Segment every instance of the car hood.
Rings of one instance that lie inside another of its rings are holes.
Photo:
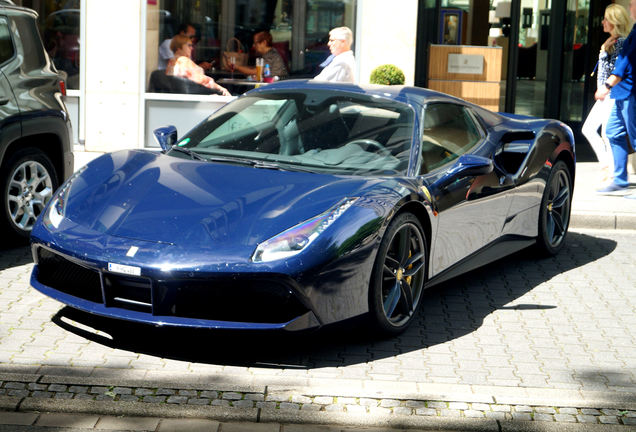
[[[132,150],[105,155],[90,163],[73,182],[66,205],[66,217],[68,221],[89,231],[138,240],[225,251],[243,254],[245,247],[252,248],[259,243],[295,225],[327,210],[344,198],[359,196],[383,180],[359,177],[338,176],[257,168],[244,166],[188,160],[148,151]]]

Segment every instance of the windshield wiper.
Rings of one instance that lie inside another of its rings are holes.
[[[207,159],[208,160],[212,162],[231,163],[250,166],[254,166],[257,162],[256,162],[252,160],[232,157],[218,156],[213,156]]]
[[[199,160],[201,161],[205,161],[209,160],[205,158],[193,151],[187,148],[175,146],[172,146],[171,149],[172,150],[178,151],[184,153],[188,155],[193,159]]]
[[[279,170],[286,170],[286,169],[277,164],[272,163],[262,162],[258,161],[260,162],[254,162],[253,167],[256,168],[266,169]]]
[[[249,166],[256,168],[268,169],[279,170],[286,170],[277,164],[266,161],[258,160],[246,159],[233,157],[219,156],[213,156],[207,159],[212,162],[231,163],[239,164]]]

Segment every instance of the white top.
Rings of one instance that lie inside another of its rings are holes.
[[[316,80],[334,82],[355,83],[355,61],[353,51],[349,50],[334,57],[333,61],[324,68],[321,73],[314,78]]]
[[[158,68],[160,70],[165,70],[167,66],[167,62],[174,56],[174,53],[170,50],[170,46],[172,39],[166,39],[161,43],[159,47]]]

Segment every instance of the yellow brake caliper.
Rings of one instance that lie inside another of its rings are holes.
[[[412,276],[407,276],[406,278],[406,282],[410,285],[409,286],[411,285]],[[413,264],[412,264],[405,269],[406,270],[408,270],[412,268],[413,266]],[[409,253],[409,259],[412,255],[411,251],[410,250]]]

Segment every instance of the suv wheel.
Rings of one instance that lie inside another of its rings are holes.
[[[2,204],[2,210],[0,214],[0,225],[7,228],[9,236],[20,239],[28,239],[31,231],[36,220],[59,185],[54,167],[48,156],[36,148],[26,148],[17,151],[5,162],[0,174],[0,197]]]

